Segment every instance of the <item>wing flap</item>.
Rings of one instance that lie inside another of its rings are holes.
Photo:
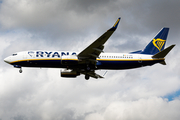
[[[101,78],[105,78],[101,76],[102,75],[97,74],[94,72],[82,72],[82,74],[86,75],[86,74],[90,76],[91,77],[95,78],[96,79]]]
[[[100,78],[105,78],[93,72],[89,72],[87,73],[90,77],[97,78],[95,79]]]

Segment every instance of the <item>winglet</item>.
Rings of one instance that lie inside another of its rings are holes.
[[[118,19],[111,29],[108,30],[110,31],[115,31],[118,26],[119,22],[121,18],[118,18]]]

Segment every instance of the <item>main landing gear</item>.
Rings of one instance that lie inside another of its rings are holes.
[[[85,79],[88,80],[89,80],[90,77],[87,73],[91,71],[91,68],[88,64],[85,69],[86,70]]]
[[[89,80],[90,76],[86,74],[85,77],[86,80]]]

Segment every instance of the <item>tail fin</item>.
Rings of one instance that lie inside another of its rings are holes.
[[[167,37],[169,30],[169,28],[162,28],[159,32],[154,38],[145,48],[141,53],[142,54],[149,54],[154,55],[159,52],[163,50],[164,50],[165,45]]]

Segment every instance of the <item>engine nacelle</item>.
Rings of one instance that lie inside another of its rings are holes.
[[[61,77],[78,77],[76,76],[80,75],[80,73],[76,71],[63,70],[65,71],[61,71]]]
[[[63,56],[62,56],[61,60],[61,64],[66,65],[74,65],[78,64],[78,57],[75,55],[65,55]]]

